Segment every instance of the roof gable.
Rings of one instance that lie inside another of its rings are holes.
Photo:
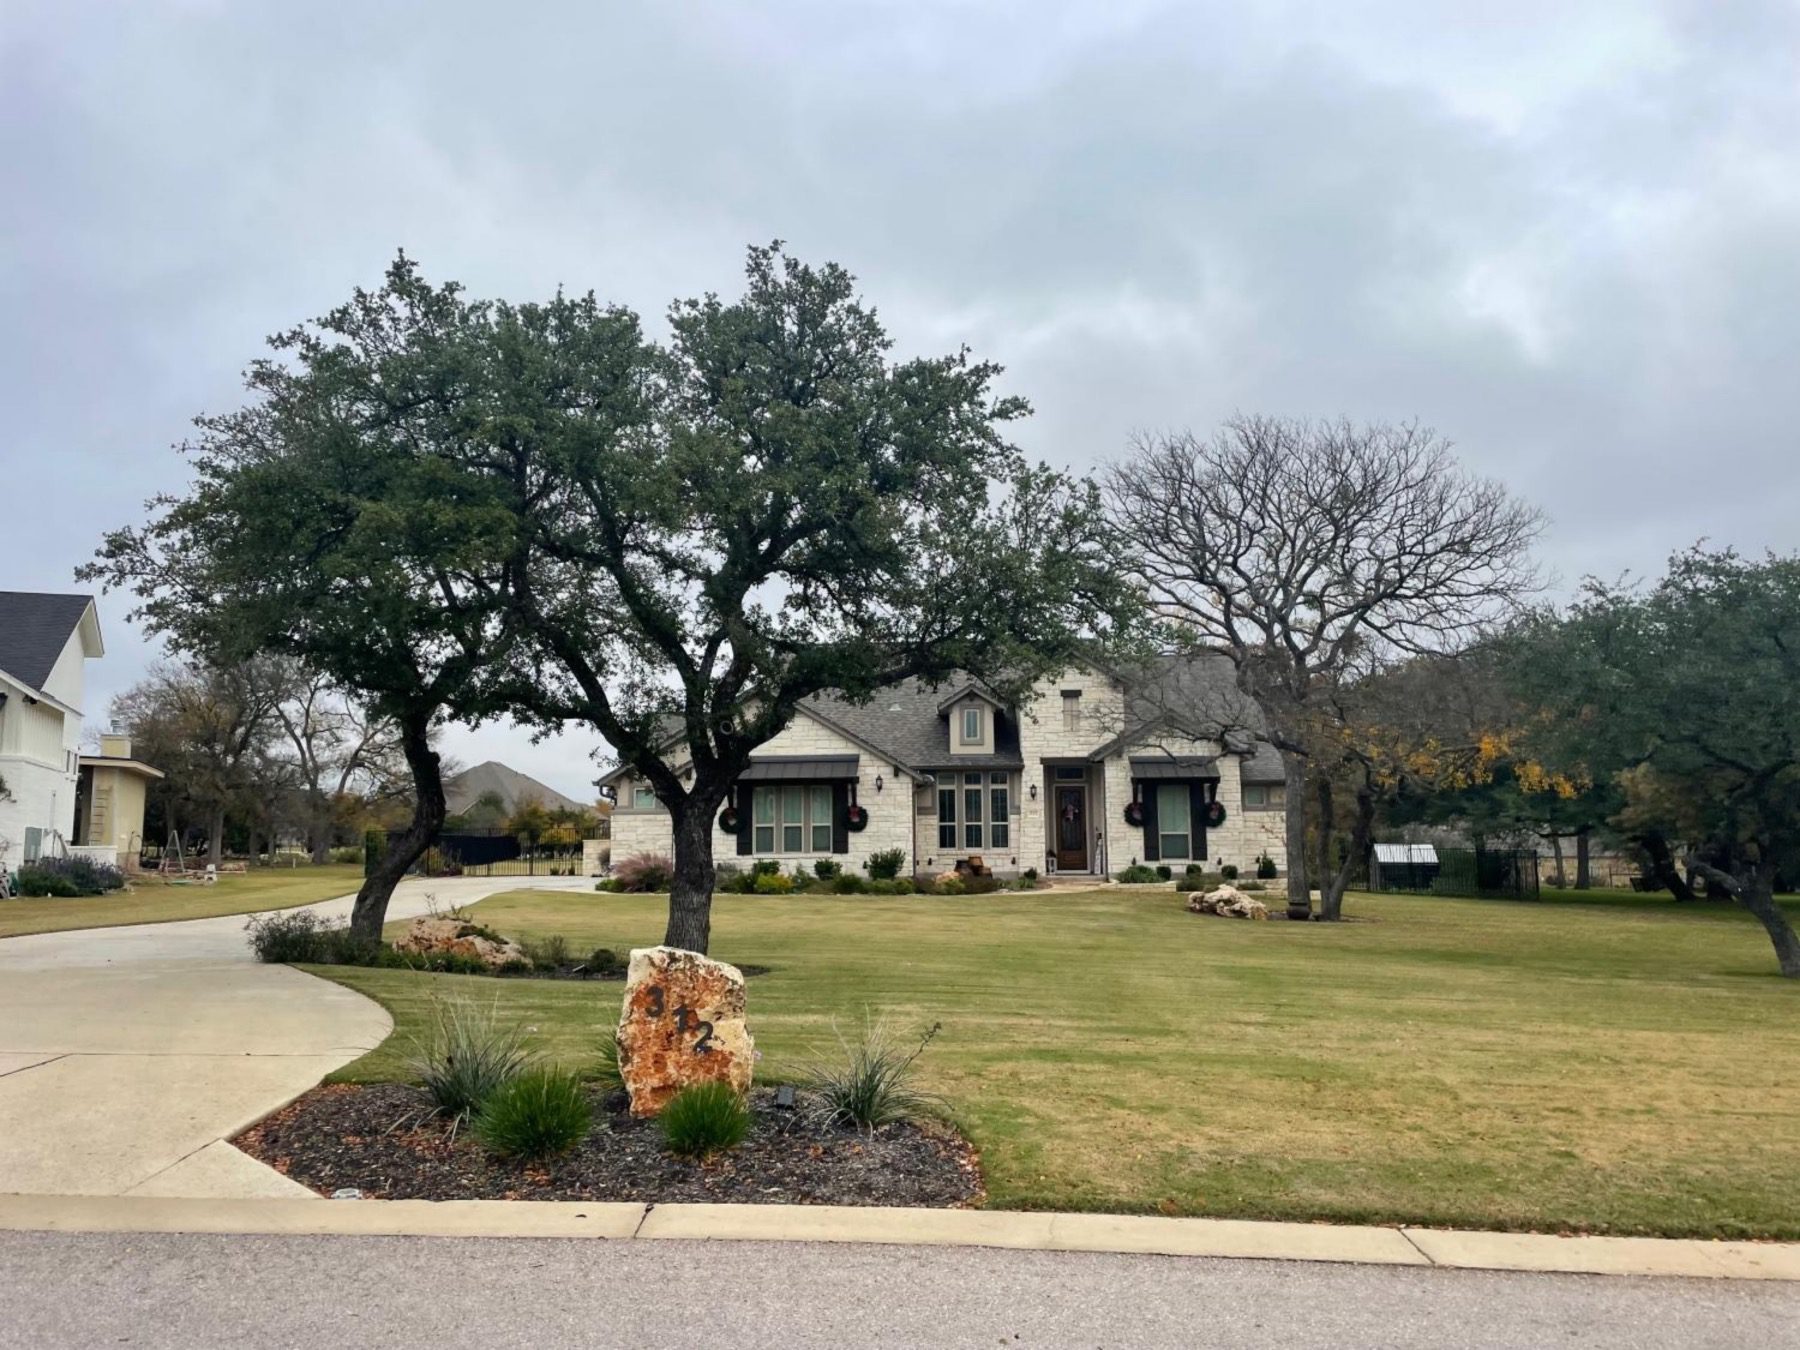
[[[0,669],[34,689],[43,689],[72,635],[81,635],[84,657],[97,657],[103,653],[94,601],[87,595],[53,594],[21,592],[0,592]]]

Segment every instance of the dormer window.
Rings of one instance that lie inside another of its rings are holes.
[[[969,706],[962,710],[961,717],[962,741],[966,744],[980,744],[983,739],[982,719],[983,713],[979,706]]]

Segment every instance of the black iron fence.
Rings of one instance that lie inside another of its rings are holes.
[[[1539,899],[1540,888],[1538,855],[1528,850],[1463,849],[1436,847],[1436,865],[1425,863],[1381,863],[1371,868],[1371,887],[1376,891],[1488,898]]]

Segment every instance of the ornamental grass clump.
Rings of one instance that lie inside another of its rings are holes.
[[[430,1024],[424,1037],[415,1038],[409,1066],[431,1098],[436,1112],[456,1123],[474,1114],[498,1091],[529,1069],[532,1058],[520,1026],[500,1020],[497,1002],[484,1010],[462,1000],[435,1001]]]
[[[565,1153],[585,1138],[592,1124],[591,1109],[579,1078],[565,1070],[542,1067],[525,1071],[496,1089],[482,1104],[471,1125],[477,1139],[489,1151],[503,1158],[542,1159]]]
[[[814,1099],[811,1111],[829,1124],[872,1130],[886,1125],[910,1121],[936,1109],[936,1099],[915,1087],[915,1063],[942,1028],[935,1022],[911,1049],[897,1043],[884,1020],[866,1024],[862,1039],[853,1046],[838,1035],[845,1057],[837,1063],[813,1067],[807,1084]]]
[[[747,1135],[751,1121],[749,1109],[743,1097],[727,1082],[716,1080],[686,1087],[665,1106],[658,1120],[666,1148],[677,1156],[698,1159],[736,1147]]]

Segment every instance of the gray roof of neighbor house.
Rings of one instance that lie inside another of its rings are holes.
[[[42,689],[70,637],[94,601],[87,595],[0,592],[0,670],[37,691]]]
[[[453,815],[465,813],[483,796],[492,791],[500,797],[504,811],[510,814],[529,798],[535,797],[548,809],[589,810],[586,805],[561,793],[537,780],[496,761],[488,761],[461,772],[446,780],[445,791],[448,812]]]

